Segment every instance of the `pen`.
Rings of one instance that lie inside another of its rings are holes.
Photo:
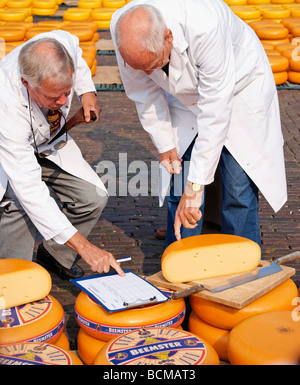
[[[131,260],[131,257],[123,257],[125,258],[121,258],[116,261],[120,263],[122,262],[129,261]]]

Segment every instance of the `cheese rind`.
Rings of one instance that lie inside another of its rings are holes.
[[[251,271],[257,267],[261,258],[261,250],[258,244],[248,239],[239,236],[220,234],[207,234],[194,236],[182,239],[173,243],[167,247],[163,254],[161,262],[162,273],[165,279],[173,283],[185,282],[214,277]]]
[[[51,277],[47,270],[38,264],[30,261],[17,259],[0,259],[0,310],[6,309],[42,299],[48,295],[51,289],[52,282]]]

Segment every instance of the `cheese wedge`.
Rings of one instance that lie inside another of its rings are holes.
[[[208,234],[194,236],[182,239],[173,243],[167,247],[162,256],[161,265],[163,277],[167,280],[174,283],[185,282],[225,275],[242,273],[253,270],[258,266],[261,256],[261,250],[258,244],[248,239],[239,236],[220,234]]]
[[[30,261],[18,259],[0,259],[0,310],[1,310],[21,305],[44,298],[50,292],[52,283],[50,275],[46,269],[36,263]]]

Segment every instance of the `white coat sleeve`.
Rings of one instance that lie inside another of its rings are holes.
[[[199,38],[195,37],[191,46],[191,48],[197,64],[199,80],[198,86],[199,92],[199,102],[198,100],[199,113],[197,118],[198,128],[198,135],[192,153],[188,178],[192,182],[205,185],[213,182],[215,173],[223,146],[224,146],[230,123],[235,83],[235,62],[231,39],[226,27],[225,23],[219,23],[214,29]]]

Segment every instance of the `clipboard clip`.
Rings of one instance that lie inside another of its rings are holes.
[[[156,303],[157,303],[157,299],[155,295],[154,297],[152,297],[147,300],[145,300],[137,299],[135,302],[131,303],[124,302],[123,305],[124,306],[128,309],[139,307],[147,306],[148,305],[152,305]]]

